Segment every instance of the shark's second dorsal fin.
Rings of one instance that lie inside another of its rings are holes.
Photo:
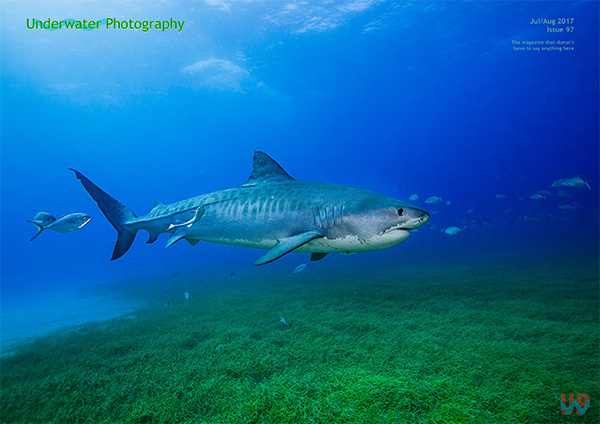
[[[253,168],[251,175],[243,186],[251,186],[260,183],[279,181],[292,180],[293,178],[288,175],[278,163],[265,153],[260,151],[254,151]]]
[[[163,206],[163,203],[159,201],[154,201],[153,206],[153,208],[155,208],[159,206]]]

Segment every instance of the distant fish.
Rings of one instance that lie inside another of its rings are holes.
[[[523,219],[529,221],[534,222],[539,221],[539,219],[535,217],[527,216],[523,216]]]
[[[446,228],[444,231],[445,234],[452,236],[457,234],[463,231],[465,231],[466,227],[465,225],[465,227],[461,229],[461,228],[454,226],[453,226]]]
[[[26,220],[36,227],[37,231],[30,241],[34,240],[45,229],[56,231],[60,233],[64,233],[76,230],[83,227],[90,221],[90,217],[86,214],[82,213],[77,213],[66,215],[58,219],[57,219],[50,214],[45,212],[38,212],[35,216],[33,220]]]
[[[575,209],[575,206],[570,205],[566,204],[562,204],[564,205],[558,205],[558,208],[564,210],[571,210]]]
[[[469,214],[472,214],[476,212],[474,211],[476,210],[471,209],[467,210],[468,215]]]
[[[293,272],[295,274],[299,273],[303,271],[307,265],[307,263],[302,263],[304,264],[301,264],[294,269]]]
[[[183,274],[179,271],[177,271],[173,273],[170,277],[171,278],[175,278],[180,276]]]
[[[190,294],[188,292],[184,292],[184,297],[186,301],[189,301],[190,297]]]
[[[282,315],[280,318],[280,322],[287,326],[289,326],[289,324]]]
[[[446,201],[446,205],[451,205],[451,201]]]
[[[427,204],[433,204],[438,203],[443,200],[440,197],[436,196],[432,196],[425,200],[426,205]]]
[[[555,181],[552,185],[552,187],[561,187],[578,188],[582,187],[587,186],[587,188],[591,190],[591,188],[588,183],[589,178],[584,181],[580,176],[576,176],[578,177],[565,178]]]
[[[518,201],[519,200],[520,201],[527,200],[527,198],[523,197],[519,197]]]
[[[551,194],[551,192],[547,190],[538,190],[538,192],[536,193],[538,193],[545,196],[546,195]]]
[[[544,196],[540,194],[535,194],[531,196],[530,195],[530,199],[537,200],[541,200],[545,199],[545,196]]]
[[[236,272],[230,272],[229,277],[232,278],[236,276]]]
[[[165,304],[166,307],[170,307],[170,303],[168,300]]]
[[[505,214],[511,214],[515,212],[515,210],[513,209],[507,209],[502,212]]]
[[[570,194],[564,191],[560,191],[557,193],[557,197],[570,197]]]
[[[419,200],[420,196],[417,194],[413,194],[409,196],[409,200],[414,201]]]
[[[494,197],[497,199],[507,199],[508,197],[506,195],[502,194],[498,194]]]

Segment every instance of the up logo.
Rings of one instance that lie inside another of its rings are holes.
[[[566,394],[562,393],[561,396],[561,409],[562,413],[566,415],[570,415],[573,411],[573,409],[577,409],[577,414],[582,415],[584,414],[590,405],[590,397],[586,394],[577,394],[577,399],[576,403],[574,394],[570,393],[569,396],[569,403],[567,407],[566,402]]]

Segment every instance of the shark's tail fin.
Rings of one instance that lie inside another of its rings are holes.
[[[134,240],[137,230],[131,228],[127,225],[127,221],[136,217],[132,211],[102,190],[93,183],[82,174],[75,170],[70,168],[76,175],[86,190],[96,202],[103,213],[108,220],[118,232],[118,236],[112,256],[111,260],[117,259],[127,252]]]
[[[27,220],[27,222],[28,222],[35,226],[37,231],[36,232],[34,235],[30,240],[31,241],[33,241],[35,238],[39,236],[39,234],[43,231],[44,227],[38,223],[31,220]]]

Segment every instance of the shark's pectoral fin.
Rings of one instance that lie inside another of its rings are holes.
[[[257,260],[253,265],[263,265],[272,262],[314,239],[323,237],[323,234],[317,231],[310,231],[279,240],[277,244],[268,252]]]
[[[313,261],[318,261],[324,258],[329,253],[312,253],[311,256],[310,260]]]

